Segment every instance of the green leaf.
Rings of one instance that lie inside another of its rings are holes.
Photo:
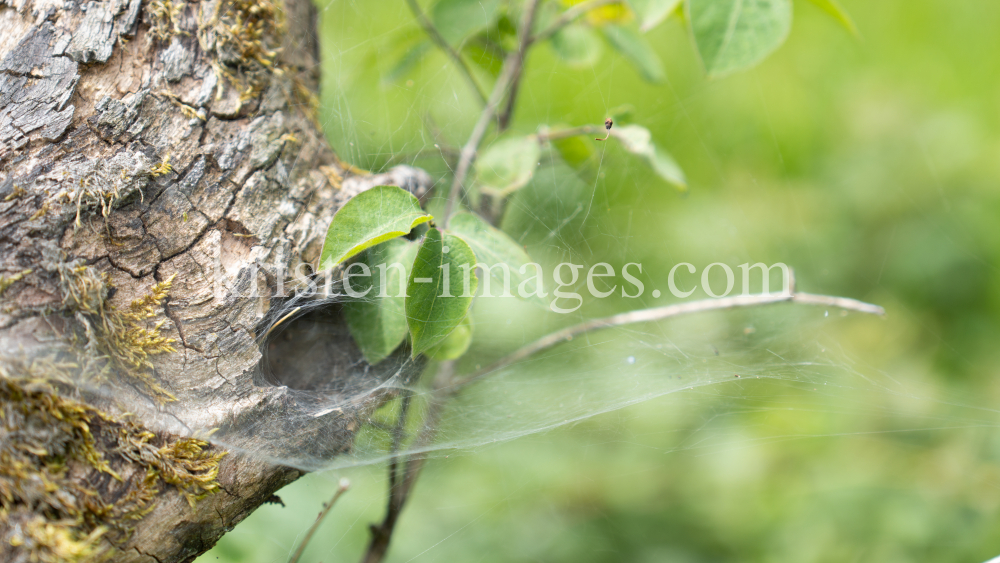
[[[551,46],[560,59],[570,67],[590,67],[597,63],[600,58],[602,49],[598,36],[591,28],[581,25],[569,25],[558,31],[551,39]]]
[[[326,270],[370,247],[390,239],[407,234],[417,225],[431,220],[432,216],[422,211],[418,198],[396,186],[377,186],[359,194],[346,203],[335,215],[328,230],[326,239],[320,255],[319,270]]]
[[[582,171],[591,168],[596,154],[592,143],[586,142],[582,136],[573,136],[560,139],[552,140],[551,143],[565,163],[577,170]]]
[[[506,283],[503,264],[509,273],[509,292],[520,297],[517,287],[528,278],[526,274],[535,274],[534,270],[529,267],[523,275],[519,269],[532,261],[523,247],[503,232],[497,229],[475,214],[464,212],[456,214],[449,222],[449,231],[463,240],[473,249],[478,262],[489,268],[489,276],[502,284]],[[532,293],[525,300],[547,307],[546,302]],[[496,292],[490,287],[490,294],[503,294],[505,288],[501,287]],[[488,284],[489,280],[483,282]]]
[[[631,104],[624,104],[608,110],[608,116],[613,118],[617,122],[626,120],[630,120],[635,112],[635,107]]]
[[[499,196],[504,196],[526,185],[531,179],[538,164],[540,156],[540,144],[535,136],[505,138],[496,142],[483,152],[476,164],[476,172],[477,182],[483,190]]]
[[[495,18],[499,5],[499,0],[440,0],[434,6],[431,13],[431,18],[435,26],[444,38],[451,44],[455,44],[489,26]]]
[[[654,28],[668,18],[681,4],[682,0],[629,0],[630,5],[640,21],[640,31],[644,33]]]
[[[856,37],[860,37],[860,33],[855,23],[847,11],[835,0],[809,0],[815,5],[839,22],[845,28]]]
[[[792,18],[792,0],[687,0],[688,17],[698,52],[710,77],[718,77],[753,66],[779,47],[785,40],[790,30]]]
[[[443,361],[456,359],[462,356],[468,349],[471,343],[473,330],[472,331],[471,315],[467,315],[460,324],[443,340],[438,344],[433,346],[426,351],[425,355],[434,360]]]
[[[383,80],[388,83],[395,82],[403,78],[407,75],[419,64],[431,47],[430,43],[425,39],[411,45],[400,53],[396,61],[384,76]]]
[[[605,36],[612,47],[634,66],[645,80],[655,83],[662,83],[665,79],[665,74],[662,63],[655,52],[644,38],[629,28],[620,26],[608,25],[603,28]]]
[[[669,154],[653,144],[651,135],[647,128],[636,125],[627,125],[612,130],[612,136],[618,138],[629,152],[641,156],[660,177],[669,183],[682,190],[687,190],[686,179],[683,172],[679,166]]]
[[[485,45],[477,41],[469,41],[462,47],[462,51],[466,59],[485,71],[495,78],[499,75],[502,69],[503,61],[503,55],[501,51],[498,47]]]
[[[418,252],[409,279],[405,309],[412,340],[412,353],[414,357],[444,340],[458,325],[465,318],[478,285],[478,279],[475,273],[476,256],[470,247],[459,237],[432,228],[428,231]],[[464,286],[468,270],[468,289]]]
[[[586,142],[590,139],[580,135],[576,135],[559,139],[550,140],[550,144],[564,162],[572,168],[585,182],[590,183],[596,180],[599,169],[599,163],[593,142]],[[568,127],[564,125],[554,126],[551,132],[557,132]],[[614,113],[609,115],[614,117]]]
[[[401,238],[396,238],[370,248],[359,255],[359,262],[366,264],[372,272],[371,278],[359,277],[357,282],[351,283],[355,292],[366,293],[364,300],[348,302],[344,305],[345,318],[353,338],[370,364],[377,364],[395,350],[405,338],[408,328],[405,312],[405,290],[408,279],[407,272],[411,269],[419,245]]]
[[[600,6],[594,7],[586,11],[585,18],[588,24],[598,27],[601,27],[608,24],[616,24],[625,22],[631,19],[632,13],[625,0],[618,0],[618,1],[605,4]],[[582,4],[584,0],[569,0],[562,3],[565,5],[575,5]]]

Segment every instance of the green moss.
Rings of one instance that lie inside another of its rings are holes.
[[[63,304],[66,312],[73,314],[83,330],[77,341],[83,378],[102,380],[110,376],[126,379],[139,384],[159,401],[172,401],[176,398],[160,385],[154,374],[150,356],[176,351],[172,346],[174,340],[161,335],[163,320],[149,327],[148,319],[156,316],[156,309],[168,295],[173,278],[154,284],[149,294],[131,303],[128,308],[121,310],[110,304],[106,297],[111,285],[106,277],[87,266],[60,263],[56,265],[64,298]]]
[[[171,36],[185,33],[178,27],[178,17],[185,6],[185,2],[173,2],[170,0],[154,0],[146,4],[146,8],[147,20],[150,26],[150,33],[161,41],[169,41]]]
[[[112,546],[127,541],[135,523],[154,508],[157,497],[167,487],[176,488],[193,506],[196,500],[218,490],[217,478],[220,460],[225,453],[206,450],[207,443],[198,439],[161,436],[149,431],[131,417],[114,417],[66,395],[71,388],[62,384],[73,365],[38,359],[30,364],[0,366],[0,540],[10,546],[15,560],[22,551],[30,561],[53,562],[97,561],[107,554]]]
[[[245,101],[258,97],[268,85],[273,74],[283,74],[276,63],[281,43],[286,31],[285,9],[280,0],[221,0],[212,14],[200,24],[199,37],[201,45],[214,56],[212,64],[218,78],[217,97],[221,97],[226,84],[238,89],[240,100]]]
[[[31,274],[33,270],[28,269],[9,276],[0,276],[0,297],[12,285],[23,278],[25,276]]]
[[[216,49],[226,59],[233,60],[232,56],[236,54],[238,65],[249,66],[255,63],[267,68],[273,68],[278,52],[278,47],[286,30],[286,25],[283,6],[279,1],[269,0],[229,0],[221,2],[214,18],[214,30],[217,35]]]

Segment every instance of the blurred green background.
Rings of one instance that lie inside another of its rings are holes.
[[[1000,3],[933,0],[841,0],[862,32],[857,40],[809,2],[796,1],[792,34],[781,49],[750,71],[715,80],[706,79],[682,22],[675,17],[646,35],[665,63],[667,82],[650,85],[605,45],[597,64],[569,69],[543,44],[530,55],[513,129],[530,134],[541,124],[601,124],[609,109],[627,103],[635,107],[631,120],[647,127],[687,172],[691,190],[684,196],[661,182],[611,141],[603,146],[600,180],[587,183],[557,160],[545,159],[532,183],[512,198],[503,226],[542,261],[642,262],[646,280],[664,280],[673,263],[784,262],[794,267],[801,290],[859,298],[885,306],[887,319],[852,317],[821,329],[839,345],[845,370],[891,379],[894,392],[876,393],[877,385],[819,400],[811,390],[764,381],[722,385],[676,393],[515,441],[452,451],[431,460],[397,531],[389,561],[881,561],[983,561],[1000,554],[1000,432],[996,431],[1000,356],[1000,223]],[[448,60],[433,49],[411,66],[399,64],[421,35],[403,0],[319,2],[324,59],[321,121],[341,158],[375,171],[403,162],[423,167],[448,183],[448,169],[436,147],[461,146],[479,113],[475,100]],[[367,524],[380,520],[384,509],[384,466],[368,465],[305,477],[280,493],[287,507],[264,506],[198,561],[284,562],[342,475],[353,483],[306,552],[306,561],[356,561],[367,540]],[[505,334],[502,308],[486,306],[470,363],[518,344],[521,334]],[[612,299],[583,306],[579,316],[594,316],[654,304]]]

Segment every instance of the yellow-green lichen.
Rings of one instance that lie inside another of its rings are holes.
[[[3,201],[5,202],[20,198],[24,196],[27,192],[24,188],[17,184],[13,184],[11,193],[6,196]]]
[[[316,93],[299,78],[295,77],[293,80],[293,95],[298,106],[319,131],[323,129],[319,121],[319,116],[320,100]]]
[[[72,388],[60,382],[67,380],[75,365],[43,359],[15,365],[0,363],[0,539],[11,558],[43,562],[96,562],[108,554],[111,546],[126,541],[137,521],[150,512],[164,487],[174,487],[191,502],[217,490],[219,462],[225,453],[206,450],[207,443],[197,439],[157,436],[129,417],[114,417],[70,396]],[[100,473],[112,477],[100,479]]]
[[[269,0],[230,0],[218,2],[219,8],[214,17],[215,29],[217,36],[216,49],[227,50],[238,55],[242,64],[257,63],[265,67],[272,68],[278,53],[278,46],[285,31],[285,20],[284,9],[280,2]]]
[[[22,279],[27,275],[31,274],[33,270],[27,269],[9,276],[4,276],[0,275],[0,296],[2,296],[9,287]]]
[[[107,159],[95,159],[71,170],[64,170],[63,175],[63,186],[61,197],[70,203],[75,203],[76,209],[75,225],[78,229],[81,225],[81,217],[84,210],[92,208],[100,209],[101,215],[107,218],[112,210],[132,196],[136,194],[143,199],[143,190],[148,184],[150,178],[170,171],[169,165],[164,170],[163,163],[154,166],[141,152],[123,151]]]
[[[280,0],[219,0],[212,3],[202,3],[203,9],[209,5],[211,12],[201,13],[198,35],[200,44],[205,51],[214,55],[211,63],[218,80],[216,97],[221,100],[227,83],[239,92],[239,101],[243,102],[258,97],[268,85],[272,75],[284,72],[277,66],[277,59],[286,29],[285,9]]]
[[[154,0],[146,4],[147,20],[150,26],[150,33],[155,37],[161,41],[168,41],[171,36],[185,34],[180,28],[178,23],[180,14],[185,6],[185,2],[174,2],[171,0]]]
[[[155,317],[157,309],[168,295],[174,277],[155,284],[148,294],[132,302],[128,308],[120,309],[113,306],[107,299],[110,283],[105,275],[100,274],[90,267],[82,265],[75,266],[60,262],[56,265],[64,298],[63,305],[66,312],[72,313],[82,328],[81,375],[88,379],[103,380],[112,375],[138,383],[150,391],[154,399],[161,401],[175,401],[174,396],[161,386],[155,377],[150,357],[175,350],[172,345],[174,340],[162,335],[161,330],[165,320],[149,325],[149,319]]]
[[[155,178],[169,173],[173,170],[170,163],[171,155],[167,155],[163,161],[151,167],[149,171],[150,176]],[[170,99],[174,101],[175,97]]]

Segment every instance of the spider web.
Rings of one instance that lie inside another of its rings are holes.
[[[492,373],[448,402],[432,443],[418,444],[432,392],[428,387],[434,374],[412,360],[391,361],[373,367],[358,361],[357,370],[380,372],[377,385],[356,389],[349,399],[316,397],[303,416],[303,427],[351,402],[390,388],[413,395],[402,452],[445,455],[539,433],[664,396],[713,390],[751,389],[763,382],[843,399],[888,394],[911,395],[912,389],[887,376],[866,374],[836,345],[844,325],[879,322],[872,319],[843,319],[839,311],[775,304],[761,309],[711,313],[595,331]],[[626,262],[654,264],[639,276],[646,288],[642,297],[598,299],[588,296],[584,278],[566,290],[579,292],[586,300],[576,312],[564,316],[509,298],[478,297],[473,309],[474,345],[458,364],[458,373],[471,373],[550,332],[589,318],[672,303],[666,284],[668,266],[689,255],[717,255],[731,265],[759,261],[730,217],[712,217],[725,244],[708,244],[672,225],[647,233],[661,218],[677,218],[676,207],[707,205],[698,195],[683,199],[615,143],[596,143],[594,169],[587,175],[566,165],[548,149],[531,183],[510,199],[502,226],[545,268],[550,291],[553,267],[561,262],[589,265],[607,261],[619,271]],[[340,157],[375,173],[401,163],[425,168],[437,178],[439,196],[450,182],[456,153],[479,113],[477,101],[448,58],[428,44],[403,2],[374,6],[353,2],[322,4],[323,126]],[[537,125],[576,124],[574,106],[590,106],[591,123],[600,123],[611,109],[628,103],[635,72],[612,56],[608,65],[568,69],[543,45],[530,55],[518,109],[534,113],[514,122],[515,133],[532,133]],[[382,462],[390,458],[391,428],[401,408],[398,398],[371,415],[353,442],[348,455],[311,457],[284,451],[279,437],[267,450],[254,452],[282,463],[313,471]],[[634,121],[664,125],[667,132],[691,120],[691,100],[680,97],[669,82],[659,88],[671,93],[674,100],[638,109]],[[294,301],[269,313],[272,323],[304,304]],[[476,79],[487,86],[493,78],[474,64]],[[440,212],[444,206],[440,196],[428,203],[429,212]],[[329,377],[321,364],[306,379]],[[651,297],[653,287],[663,290],[661,299]],[[723,175],[718,162],[709,162],[716,174]],[[253,427],[232,429],[236,435]],[[309,307],[325,306],[314,299]]]

